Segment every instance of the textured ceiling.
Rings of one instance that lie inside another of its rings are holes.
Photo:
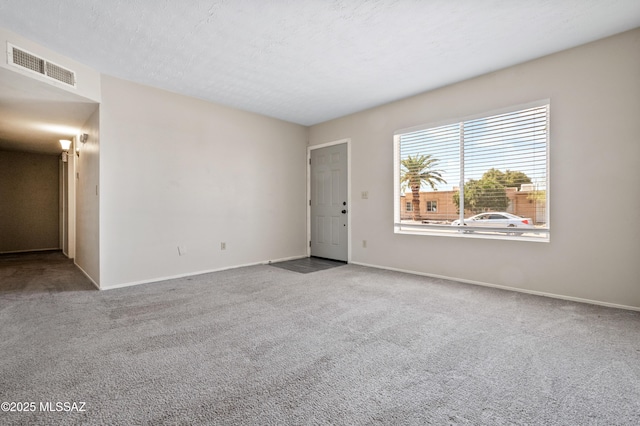
[[[305,125],[311,125],[466,79],[640,26],[640,0],[628,0],[256,0],[217,1],[213,0],[3,0],[0,4],[0,25],[55,51],[110,75]]]

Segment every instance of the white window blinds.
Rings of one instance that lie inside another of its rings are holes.
[[[549,103],[545,102],[531,105],[506,112],[452,123],[447,125],[395,132],[396,195],[395,227],[398,232],[434,232],[457,235],[512,237],[548,240],[548,139]],[[475,217],[488,212],[496,214]]]

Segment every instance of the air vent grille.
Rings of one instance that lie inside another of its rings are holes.
[[[37,72],[41,74],[45,74],[45,61],[42,59],[16,48],[13,48],[13,56],[12,54],[14,64],[31,70]]]
[[[75,73],[72,71],[16,47],[9,44],[9,62],[16,66],[21,67],[66,84],[75,88],[76,84]]]
[[[75,75],[73,72],[54,64],[50,62],[46,62],[46,72],[47,76],[62,82],[70,85],[75,86]]]

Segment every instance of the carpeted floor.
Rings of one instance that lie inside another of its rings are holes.
[[[432,425],[453,424],[492,425],[640,425],[640,313],[599,307],[350,265],[303,275],[267,265],[250,267],[102,292],[96,291],[70,262],[57,252],[27,258],[0,256],[0,402],[34,402],[34,411],[0,413],[1,425],[90,424],[126,425],[133,424],[211,424],[230,425],[331,424]]]

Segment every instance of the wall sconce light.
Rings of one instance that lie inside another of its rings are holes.
[[[71,141],[69,140],[59,140],[62,150],[63,150],[62,155],[62,161],[66,163],[67,161],[68,163],[68,151],[71,145]]]
[[[71,141],[69,140],[59,140],[61,146],[63,151],[68,151],[71,145]]]
[[[86,133],[83,133],[78,135],[78,140],[83,144],[85,144],[88,140],[88,136],[90,136]],[[80,145],[78,144],[76,144],[76,154],[79,158],[80,152]]]

